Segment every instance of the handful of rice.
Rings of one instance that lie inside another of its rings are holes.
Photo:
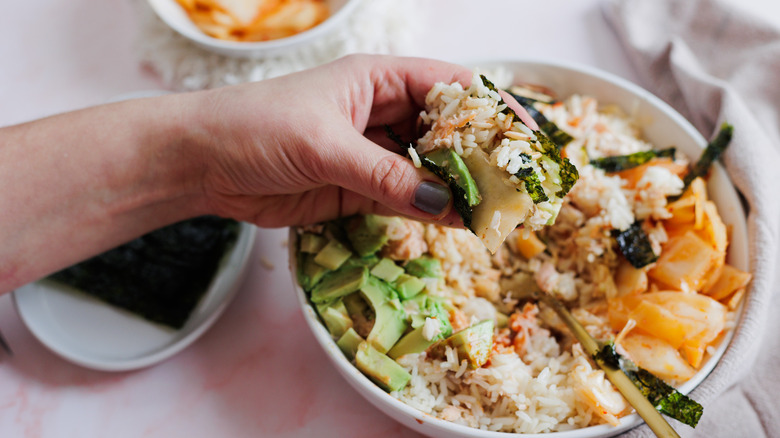
[[[530,129],[505,102],[494,85],[483,76],[475,74],[469,87],[465,89],[457,82],[450,84],[436,83],[426,97],[426,110],[420,113],[421,122],[431,127],[409,152],[415,162],[428,168],[438,175],[446,177],[456,198],[455,206],[467,227],[477,235],[491,252],[495,252],[511,231],[520,226],[533,231],[554,223],[566,195],[579,177],[576,168],[560,154],[559,148],[543,132]]]

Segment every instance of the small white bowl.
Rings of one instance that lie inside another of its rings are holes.
[[[577,93],[593,96],[602,104],[614,104],[632,113],[638,119],[643,137],[659,148],[674,146],[689,157],[696,160],[707,143],[691,124],[671,107],[644,89],[624,79],[594,68],[564,62],[542,60],[504,61],[474,62],[467,65],[489,71],[500,66],[514,73],[515,80],[547,86],[562,97]],[[619,426],[599,425],[570,431],[539,434],[516,434],[486,431],[460,425],[435,418],[401,402],[379,388],[346,359],[308,301],[303,289],[296,283],[296,292],[306,320],[316,339],[338,371],[353,388],[381,411],[408,427],[428,436],[445,438],[506,438],[511,435],[526,438],[602,438],[614,436],[643,423],[637,413],[621,418]],[[722,166],[716,162],[708,182],[708,192],[718,208],[723,220],[732,230],[727,262],[740,269],[748,271],[748,252],[745,214],[736,191]],[[707,377],[723,354],[734,333],[733,329],[723,337],[714,354],[710,356],[694,377],[678,388],[683,393],[689,393]],[[290,230],[290,264],[295,284],[296,261],[295,254],[297,234]]]
[[[260,42],[242,42],[222,40],[206,35],[191,21],[186,12],[175,0],[147,0],[150,6],[161,20],[178,33],[204,49],[224,55],[233,57],[258,58],[273,56],[314,42],[339,26],[354,10],[362,0],[326,0],[331,13],[327,19],[313,28],[289,37]]]
[[[168,359],[194,342],[212,326],[235,296],[248,269],[248,265],[256,234],[256,226],[241,222],[235,243],[225,252],[207,290],[193,310],[184,326],[177,330],[162,325],[149,322],[138,316],[62,285],[46,280],[42,280],[23,286],[12,293],[15,307],[22,321],[37,339],[51,351],[72,363],[88,368],[103,371],[126,371],[147,367]]]

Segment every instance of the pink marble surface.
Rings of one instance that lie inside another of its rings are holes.
[[[339,377],[309,333],[294,295],[286,261],[286,230],[259,230],[251,262],[252,268],[236,298],[215,325],[190,347],[163,363],[138,371],[118,373],[97,372],[72,365],[50,352],[31,335],[17,315],[9,295],[0,297],[0,328],[16,353],[11,359],[0,352],[0,437],[249,437],[413,437],[420,436],[394,422],[365,401]],[[130,0],[38,0],[7,5],[0,21],[0,127],[100,102],[126,92],[161,88],[161,81],[139,63],[133,47],[138,27]],[[419,4],[427,14],[428,25],[415,54],[452,60],[483,58],[549,57],[553,52],[561,58],[593,65],[631,79],[635,77],[600,13],[601,0],[559,0],[555,2],[430,0]],[[488,38],[456,32],[449,24],[468,20],[471,7],[519,10],[536,19],[524,23],[525,35],[501,26]],[[544,34],[548,23],[555,23],[562,35],[552,38],[530,36]],[[500,40],[518,42],[507,48],[493,43]]]

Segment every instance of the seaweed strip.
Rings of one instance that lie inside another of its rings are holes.
[[[615,351],[614,343],[610,342],[603,345],[599,352],[594,355],[593,359],[614,368],[622,370],[649,401],[655,406],[658,411],[695,428],[703,413],[703,407],[696,401],[678,391],[650,372],[638,366],[628,359],[623,357]]]
[[[578,171],[575,165],[570,162],[567,158],[563,158],[557,145],[540,131],[534,131],[537,139],[542,148],[541,152],[556,163],[559,167],[559,175],[561,182],[560,184],[561,188],[555,195],[562,199],[571,189],[579,177]]]
[[[612,230],[612,234],[616,239],[620,251],[627,260],[637,269],[645,266],[656,261],[659,257],[653,251],[647,235],[641,227],[641,223],[637,221],[632,224],[629,228],[623,231],[617,230]]]
[[[525,184],[526,191],[535,204],[549,200],[548,196],[545,193],[538,176],[531,167],[521,169],[514,175]]]
[[[616,172],[625,170],[640,166],[650,161],[655,158],[668,157],[674,159],[676,152],[676,148],[672,147],[661,150],[642,151],[626,155],[604,157],[590,160],[590,164],[594,166],[602,169],[608,172]]]
[[[146,319],[178,329],[184,325],[202,296],[206,292],[226,250],[236,240],[238,233],[238,222],[211,216],[204,216],[177,223],[151,232],[132,241],[51,275],[49,279],[55,282],[66,284],[112,305],[125,309]]]

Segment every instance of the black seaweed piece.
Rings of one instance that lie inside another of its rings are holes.
[[[713,163],[716,161],[729,145],[733,135],[733,126],[725,122],[721,126],[717,135],[707,146],[697,162],[684,179],[686,189],[690,183],[696,178],[706,176]]]
[[[608,366],[622,370],[649,401],[655,406],[658,411],[690,426],[695,428],[703,413],[703,408],[699,403],[683,394],[659,378],[616,352],[614,343],[610,342],[604,344],[598,353],[594,355],[593,359]]]
[[[443,167],[438,165],[423,155],[419,156],[422,166],[444,181],[451,190],[453,197],[453,207],[460,216],[463,222],[465,227],[471,229],[472,213],[472,208],[469,204],[468,196],[464,189],[458,185],[457,181],[454,176],[448,170]],[[409,150],[407,149],[414,146],[411,142],[404,142],[397,133],[395,133],[389,125],[383,125],[387,136],[404,150]]]
[[[636,268],[641,268],[657,260],[659,256],[654,253],[648,237],[642,228],[641,223],[638,221],[632,224],[629,228],[623,231],[617,230],[612,230],[612,234],[616,239],[620,251],[627,260]]]
[[[512,116],[514,121],[517,121],[521,123],[525,124],[515,112],[507,105],[501,112],[508,115]],[[483,83],[489,90],[497,92],[499,91],[497,87],[489,80],[483,75],[479,75]],[[503,98],[499,101],[503,103]]]
[[[733,135],[733,126],[725,122],[721,126],[719,131],[715,138],[709,142],[707,146],[697,162],[690,170],[683,179],[684,187],[681,194],[667,197],[667,202],[677,201],[688,188],[693,180],[699,177],[705,177],[708,173],[712,165],[722,154],[730,143]]]
[[[545,132],[558,147],[559,149],[565,146],[574,139],[573,137],[559,128],[556,124],[545,117],[534,105],[535,100],[527,97],[518,95],[508,91],[506,92],[516,99],[521,106],[525,109],[538,125],[541,131]]]
[[[238,234],[238,225],[236,221],[210,216],[204,216],[177,223],[154,231],[125,244],[51,275],[50,280],[68,285],[108,303],[136,314],[148,320],[179,329],[184,325],[202,296],[207,290],[223,256],[228,247],[235,242]]]
[[[676,148],[672,147],[667,149],[657,150],[643,151],[625,155],[604,157],[590,160],[590,164],[594,166],[602,169],[608,172],[616,172],[625,170],[640,166],[648,162],[654,158],[668,157],[674,159],[676,152]]]
[[[526,191],[535,204],[549,200],[542,186],[538,176],[531,167],[521,169],[514,175],[523,182],[524,182]]]
[[[575,165],[570,162],[567,158],[563,158],[558,147],[549,138],[539,131],[534,131],[537,139],[542,148],[541,152],[556,163],[559,167],[559,173],[561,189],[555,195],[562,199],[571,189],[579,178],[578,170]]]

